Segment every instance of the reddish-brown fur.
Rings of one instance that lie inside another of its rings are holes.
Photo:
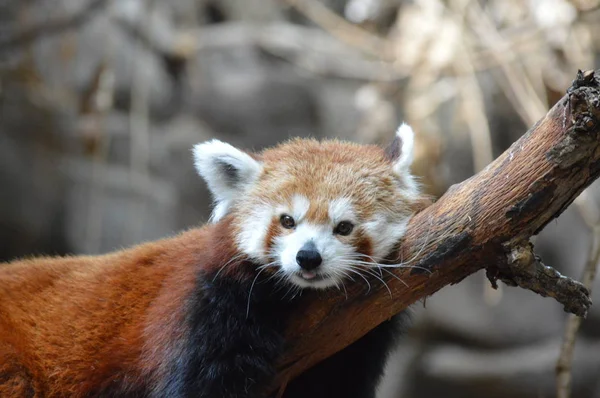
[[[106,255],[57,258],[36,258],[0,265],[0,397],[36,396],[77,397],[96,391],[124,372],[128,372],[132,389],[141,380],[153,380],[168,353],[160,350],[168,348],[171,337],[181,332],[180,328],[186,296],[193,288],[200,271],[210,272],[236,255],[224,222],[199,229],[193,229],[174,237]],[[223,270],[232,273],[235,266]]]
[[[303,195],[312,201],[306,218],[316,223],[326,221],[329,201],[343,196],[352,198],[362,218],[367,218],[382,208],[388,208],[397,214],[410,214],[414,212],[414,197],[398,203],[396,195],[398,180],[392,171],[391,164],[383,148],[373,145],[362,145],[334,140],[324,141],[305,139],[296,139],[261,153],[259,159],[264,162],[264,171],[257,185],[254,199],[271,201],[275,203],[288,203],[293,195]],[[238,213],[245,214],[258,203],[248,200],[241,204]],[[372,195],[375,190],[379,195]]]
[[[178,355],[178,347],[172,343],[184,334],[185,303],[196,285],[199,274],[215,272],[232,259],[239,258],[234,236],[238,234],[248,212],[258,204],[267,200],[275,204],[289,202],[294,195],[303,195],[311,201],[305,219],[316,224],[329,222],[328,207],[332,199],[350,198],[359,218],[364,220],[383,211],[402,216],[414,212],[419,200],[403,196],[400,180],[391,170],[391,163],[381,148],[332,141],[295,140],[254,156],[263,162],[264,170],[248,198],[244,198],[223,222],[187,231],[175,237],[141,245],[103,256],[28,259],[0,265],[0,397],[82,397],[110,388],[112,382],[125,377],[132,391],[141,383],[146,386],[160,380],[170,359]],[[373,249],[372,242],[364,231],[358,229],[353,236],[338,238],[353,245],[359,253],[370,255]],[[264,243],[268,252],[277,236],[291,232],[282,227],[278,217],[274,217],[267,232]],[[235,278],[249,277],[240,260],[222,269],[223,274]]]
[[[368,256],[372,255],[372,243],[368,236],[359,230],[356,234],[353,244],[355,248],[357,253],[364,254]]]
[[[266,252],[270,252],[273,246],[275,238],[279,235],[282,231],[281,225],[279,220],[277,217],[273,217],[266,234],[265,239],[265,248]]]

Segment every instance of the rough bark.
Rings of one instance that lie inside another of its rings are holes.
[[[565,210],[581,192],[597,178],[600,172],[600,77],[592,71],[579,73],[565,96],[533,127],[497,159],[477,175],[450,188],[437,202],[413,217],[398,253],[410,265],[419,268],[390,270],[396,275],[382,274],[390,291],[374,277],[368,292],[366,284],[354,283],[348,287],[347,293],[333,292],[309,294],[288,330],[289,347],[280,364],[279,373],[270,391],[279,390],[300,373],[355,341],[380,323],[418,300],[423,299],[447,285],[454,284],[482,268],[486,268],[488,277],[493,285],[499,280],[513,286],[521,286],[544,296],[553,297],[564,306],[564,310],[584,317],[591,302],[587,289],[579,283],[563,276],[543,263],[534,253],[529,239]]]

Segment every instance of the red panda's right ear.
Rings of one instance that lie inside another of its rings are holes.
[[[228,213],[233,202],[242,195],[244,190],[256,181],[262,170],[262,164],[246,153],[224,142],[215,139],[194,146],[193,151],[195,168],[206,182],[214,198],[215,205],[211,219],[214,223]]]
[[[413,160],[414,140],[414,133],[411,127],[407,123],[402,123],[396,132],[395,138],[386,149],[386,157],[392,162],[394,171],[400,175],[409,172]]]
[[[408,124],[402,123],[396,132],[395,138],[385,151],[386,156],[392,164],[392,169],[401,182],[401,188],[404,195],[408,197],[416,199],[420,196],[420,191],[419,187],[411,173],[410,169],[414,156],[414,131]]]

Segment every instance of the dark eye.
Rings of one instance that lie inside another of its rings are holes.
[[[295,220],[290,216],[285,214],[280,217],[280,222],[283,227],[287,229],[291,229],[295,227],[296,225]]]
[[[353,230],[354,226],[351,222],[346,221],[342,221],[336,227],[335,226],[334,233],[339,235],[346,236],[350,234]]]

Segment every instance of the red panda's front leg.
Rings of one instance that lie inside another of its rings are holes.
[[[223,398],[245,398],[258,397],[261,389],[274,374],[274,363],[282,352],[284,340],[282,335],[284,323],[290,310],[290,303],[274,293],[278,290],[272,283],[262,282],[255,283],[250,294],[251,282],[243,282],[224,277],[212,281],[212,277],[208,277],[199,282],[195,292],[189,301],[186,322],[189,331],[184,342],[181,357],[173,358],[172,370],[155,396]]]

